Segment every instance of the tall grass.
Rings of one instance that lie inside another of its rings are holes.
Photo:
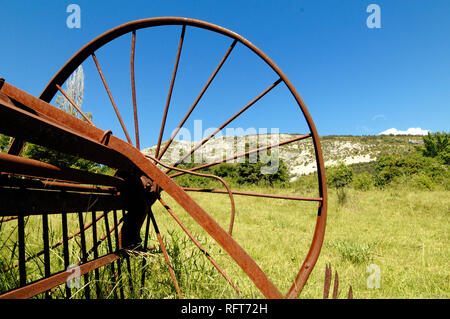
[[[336,193],[330,190],[327,227],[325,241],[317,264],[300,297],[305,298],[321,298],[322,294],[325,265],[329,262],[339,273],[341,289],[346,290],[352,285],[355,298],[450,298],[450,232],[450,196],[447,190],[410,190],[398,187],[390,187],[384,189],[356,190],[351,188],[347,189],[347,201],[339,206]],[[306,254],[312,237],[316,216],[316,203],[310,203],[235,196],[237,213],[233,236],[255,260],[282,292],[287,292]],[[168,196],[163,195],[164,199],[196,237],[202,245],[227,273],[239,287],[240,295],[235,291],[182,231],[161,205],[155,204],[154,211],[179,285],[185,298],[262,298],[261,293],[229,256]],[[92,298],[120,298],[122,290],[125,298],[178,298],[154,232],[148,245],[156,248],[145,253],[133,254],[129,259],[129,268],[125,259],[121,259],[121,275],[116,262],[114,275],[110,266],[101,268],[98,280],[90,273],[88,282],[81,281],[82,287],[72,289],[72,298],[84,298],[85,284],[89,286]],[[228,229],[230,207],[226,195],[195,193],[191,195],[224,229]],[[17,263],[16,220],[1,224],[0,235],[0,265],[2,269]],[[26,250],[28,256],[42,250],[41,221],[38,216],[27,217]],[[18,284],[18,269],[0,273],[0,291],[5,291]],[[29,281],[39,278],[44,273],[42,255],[29,263],[27,271]],[[381,288],[367,287],[368,267],[372,264],[378,265],[381,271]],[[308,188],[302,189],[299,184],[295,187],[282,189],[254,187],[253,191],[264,193],[303,194],[308,192]],[[60,215],[50,217],[50,242],[55,243],[61,238]],[[63,269],[62,246],[51,250],[52,273]],[[79,239],[74,239],[70,241],[71,265],[80,261]],[[61,285],[50,293],[55,298],[63,298],[65,286]],[[78,228],[77,218],[69,217],[69,234]],[[99,247],[99,255],[107,253],[106,239]],[[92,234],[89,229],[86,233],[88,243],[92,244]],[[142,271],[146,274],[145,286],[141,286]],[[104,226],[99,222],[99,236],[104,233]],[[101,292],[97,297],[96,288],[98,283]],[[86,224],[91,219],[87,213]]]

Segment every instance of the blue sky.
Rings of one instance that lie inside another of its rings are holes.
[[[314,1],[310,0],[276,1],[114,1],[9,1],[2,3],[0,36],[2,43],[0,54],[0,76],[10,83],[38,97],[46,84],[66,61],[86,43],[115,26],[137,19],[162,16],[183,16],[211,22],[241,34],[265,52],[283,71],[294,85],[308,107],[320,135],[341,134],[361,135],[376,134],[391,128],[402,130],[419,127],[431,131],[449,131],[450,112],[450,0],[378,0]],[[174,62],[180,28],[169,27],[164,31],[137,33],[136,57],[138,98],[145,146],[149,146],[156,141]],[[275,75],[254,56],[241,47],[235,49],[214,84],[199,105],[204,127],[217,126],[276,80]],[[170,136],[171,128],[176,126],[231,43],[227,38],[187,29],[170,111],[165,139]],[[261,106],[236,123],[234,127],[279,127],[282,132],[302,133],[306,127],[293,120],[300,115],[285,87],[278,87],[261,101]],[[130,37],[125,37],[99,51],[97,55],[130,132],[132,128],[132,119],[129,88],[129,59]],[[119,136],[121,131],[92,62],[86,61],[85,69],[87,89],[83,109],[94,113],[94,122],[104,129],[110,128]],[[66,7],[73,2],[81,7],[81,29],[68,29]],[[366,7],[372,3],[378,4],[381,9],[381,29],[368,29]],[[192,121],[198,119],[193,112]]]

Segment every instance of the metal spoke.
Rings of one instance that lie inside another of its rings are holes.
[[[276,199],[292,200],[301,201],[313,201],[320,202],[324,199],[320,197],[303,197],[287,196],[270,194],[256,193],[248,192],[232,191],[233,196],[234,195],[239,195],[256,197],[260,197]],[[204,192],[222,194],[227,194],[227,192],[223,190],[210,189],[196,188],[183,188],[183,190],[193,192]]]
[[[94,125],[94,124],[82,111],[79,106],[78,107],[75,103],[61,87],[57,84],[56,85],[56,86],[58,89],[64,96],[69,102],[82,116],[89,124]]]
[[[106,90],[108,95],[116,114],[124,133],[126,136],[128,143],[132,144],[131,140],[124,124],[121,116],[119,111],[113,98],[110,90],[105,79],[97,59],[95,53],[92,53],[91,55],[97,68],[99,74]]]
[[[136,31],[134,29],[132,32],[131,60],[131,84],[132,90],[133,110],[134,118],[135,132],[136,146],[139,150],[140,148],[139,129],[138,125],[137,106],[136,98],[135,81],[135,70],[134,66],[135,56]]]
[[[163,117],[157,146],[155,156],[157,159],[158,157],[161,143],[167,117],[169,107],[172,95],[174,85],[177,72],[178,68],[179,61],[183,44],[186,26],[184,25],[183,25],[180,38],[177,54],[173,72],[172,76],[169,90],[167,98]]]
[[[159,156],[155,156],[160,160],[164,154],[169,147],[181,128],[187,120],[195,108],[206,91],[217,74],[227,59],[237,42],[235,39],[228,49],[226,53],[208,80],[203,88],[190,108],[180,123],[174,131],[171,137],[164,147]]]

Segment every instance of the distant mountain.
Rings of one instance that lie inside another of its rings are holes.
[[[422,136],[391,136],[387,135],[367,136],[339,136],[322,136],[320,141],[325,162],[325,166],[332,166],[342,162],[348,165],[372,162],[382,155],[399,154],[413,150],[415,146],[423,144]],[[211,139],[196,152],[204,151],[194,162],[209,162],[216,161],[222,158],[227,158],[244,152],[244,143],[250,143],[252,149],[263,146],[277,143],[275,135],[269,134],[265,135],[250,135],[238,137],[223,137]],[[291,181],[302,175],[309,174],[316,171],[315,156],[312,141],[309,137],[308,139],[303,140],[280,146],[279,151],[279,156],[286,164],[291,175]],[[193,147],[199,143],[174,140],[162,159],[166,163],[174,163],[179,159],[181,154],[185,154]],[[298,134],[279,134],[279,141],[295,138]],[[157,146],[155,146],[142,150],[143,154],[154,155]]]

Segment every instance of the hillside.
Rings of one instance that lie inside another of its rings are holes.
[[[342,161],[348,165],[373,162],[380,156],[384,155],[405,153],[414,149],[415,146],[423,144],[422,136],[389,136],[385,135],[371,136],[336,136],[324,136],[320,138],[324,158],[325,166],[333,166]],[[212,139],[199,150],[203,150],[201,155],[195,161],[211,162],[243,152],[245,143],[262,146],[277,143],[274,135],[251,135],[239,137],[221,137]],[[316,170],[316,166],[313,147],[311,138],[304,140],[280,146],[279,154],[286,164],[291,175],[291,181],[302,175],[309,174]],[[173,163],[179,158],[180,154],[184,154],[197,144],[197,142],[173,141],[171,146],[163,157],[163,161],[167,163]],[[292,134],[279,134],[280,142],[300,135]],[[157,147],[154,146],[141,151],[145,154],[153,155]]]

